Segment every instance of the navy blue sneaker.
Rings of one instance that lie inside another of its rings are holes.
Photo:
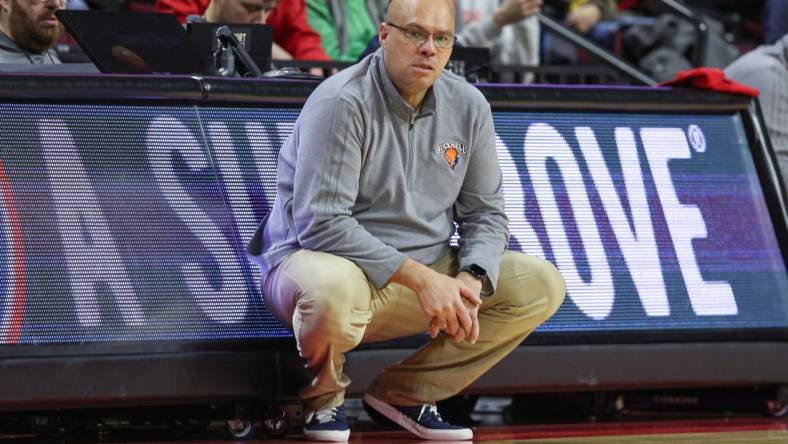
[[[319,441],[345,442],[349,440],[350,431],[343,405],[338,407],[323,409],[309,414],[306,419],[306,423],[303,430],[304,436],[310,440]]]
[[[434,405],[404,406],[392,405],[378,399],[366,393],[363,398],[367,404],[378,412],[419,437],[426,440],[470,440],[474,437],[472,430],[465,427],[453,425],[443,420]]]

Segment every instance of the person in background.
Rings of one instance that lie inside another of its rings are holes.
[[[586,34],[600,21],[615,16],[617,9],[617,0],[571,0],[567,2],[566,0],[561,0],[553,3],[566,3],[568,4],[564,21],[567,26],[582,34]]]
[[[203,15],[206,21],[211,22],[236,23],[245,23],[262,24],[267,22],[269,16],[277,5],[278,0],[212,0],[208,4]]]
[[[382,20],[386,9],[387,0],[306,0],[308,22],[321,36],[322,44],[325,51],[333,60],[350,62],[358,60],[373,38],[377,38],[379,24]]]
[[[59,64],[61,63],[52,47],[54,46],[63,31],[62,25],[54,15],[57,10],[65,8],[66,0],[0,0],[0,63]]]
[[[612,33],[615,28],[605,27],[599,30],[598,24],[603,21],[608,21],[618,15],[617,0],[546,0],[543,9],[544,15],[558,22],[600,45],[604,45],[613,40]],[[549,32],[544,32],[542,36],[541,46],[542,62],[549,64],[573,64],[578,62],[580,56],[577,47],[568,41],[556,36]]]
[[[788,190],[788,33],[773,44],[767,45],[762,45],[739,58],[725,68],[726,76],[738,82],[755,88],[760,91],[759,99],[769,135],[780,169],[785,189]]]
[[[539,65],[539,35],[540,29],[537,16],[542,6],[542,0],[458,0],[458,16],[457,23],[458,43],[464,46],[490,48],[492,62],[505,65],[534,66]],[[533,75],[523,75],[521,81],[530,82]],[[502,76],[501,81],[515,81]]]
[[[326,61],[331,60],[321,46],[320,36],[308,25],[304,0],[156,0],[155,10],[176,15],[180,22],[184,22],[189,15],[202,15],[208,22],[241,23],[266,23],[272,26],[274,43],[272,54],[273,60],[291,60]]]

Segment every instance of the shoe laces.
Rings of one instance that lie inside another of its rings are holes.
[[[346,417],[343,405],[338,407],[322,409],[315,412],[311,421],[316,421],[322,424],[331,422],[335,421],[346,422]]]
[[[424,404],[418,417],[417,421],[420,422],[424,419],[430,422],[444,422],[438,411],[435,405]]]

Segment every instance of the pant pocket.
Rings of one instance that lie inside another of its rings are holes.
[[[346,329],[344,329],[348,340],[352,343],[354,347],[360,343],[363,337],[365,331],[372,319],[372,311],[360,309],[353,307],[348,320],[349,324]]]

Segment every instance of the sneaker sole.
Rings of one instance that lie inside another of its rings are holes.
[[[473,434],[472,430],[468,428],[449,430],[443,430],[427,429],[406,416],[388,404],[368,394],[364,394],[363,399],[368,404],[380,413],[415,435],[426,440],[473,440]]]
[[[312,431],[305,429],[303,431],[304,436],[310,440],[316,441],[337,442],[348,442],[350,434],[350,430],[338,431]]]

